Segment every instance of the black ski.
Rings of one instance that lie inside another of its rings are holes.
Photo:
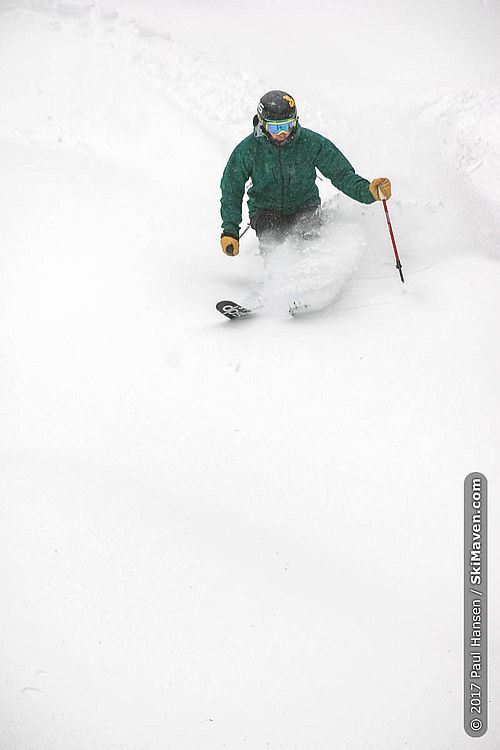
[[[252,314],[252,311],[232,301],[224,300],[225,301],[220,301],[216,304],[216,308],[219,312],[225,316],[230,319],[236,319],[248,316]]]
[[[248,309],[232,301],[225,300],[223,301],[219,301],[216,305],[216,309],[227,318],[232,319],[238,319],[250,316],[256,311],[254,310]],[[308,309],[308,305],[300,302],[293,302],[290,306],[288,312],[293,317],[307,311]]]

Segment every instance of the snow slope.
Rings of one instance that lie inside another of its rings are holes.
[[[474,742],[462,732],[461,524],[463,478],[472,470],[486,473],[493,494],[498,482],[498,321],[500,277],[498,250],[499,99],[496,4],[457,3],[414,9],[395,3],[291,6],[282,29],[280,10],[253,4],[244,11],[219,0],[215,5],[30,1],[0,4],[0,193],[2,228],[0,291],[2,503],[3,635],[1,747],[15,750],[309,748],[457,750]],[[298,319],[268,314],[232,325],[213,310],[217,298],[243,298],[262,273],[253,235],[244,236],[240,257],[228,259],[219,250],[219,177],[233,145],[247,134],[258,95],[278,85],[296,93],[303,123],[331,137],[365,176],[390,175],[396,192],[389,205],[407,279],[404,290],[397,277],[381,206],[358,206],[322,181],[321,193],[335,218],[333,256],[343,273],[357,253],[357,269],[330,310]],[[486,750],[498,748],[499,647],[494,583],[499,557],[492,544],[490,731],[480,742]],[[326,74],[311,78],[306,57],[323,72],[335,38],[336,79],[330,90]],[[380,48],[400,56],[400,64],[372,66]],[[259,61],[273,43],[278,60],[274,77]],[[348,64],[355,30],[357,57]],[[499,531],[492,511],[491,540]]]

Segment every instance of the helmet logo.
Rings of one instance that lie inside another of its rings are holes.
[[[290,108],[294,108],[295,106],[295,102],[293,98],[292,97],[288,95],[284,95],[282,98],[287,101],[288,101]]]
[[[262,102],[259,102],[257,109],[258,114],[261,116],[264,108],[264,106]]]

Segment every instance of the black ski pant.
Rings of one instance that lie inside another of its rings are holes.
[[[281,212],[269,209],[261,209],[252,216],[250,224],[257,234],[261,248],[269,247],[281,243],[292,234],[304,237],[316,236],[321,226],[321,209],[319,205],[305,206],[292,214],[285,214]]]

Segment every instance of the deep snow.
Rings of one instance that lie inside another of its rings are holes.
[[[171,4],[123,0],[112,5],[78,2],[5,2],[0,5],[0,195],[2,210],[0,301],[2,353],[1,388],[3,636],[1,747],[16,750],[253,748],[464,749],[473,743],[462,731],[461,519],[463,478],[473,470],[489,477],[492,496],[498,483],[498,379],[500,107],[497,46],[499,10],[494,2],[425,4],[385,3],[292,5],[287,16],[259,1],[244,10],[224,2]],[[296,94],[303,123],[332,138],[365,177],[389,174],[395,189],[389,205],[408,284],[398,282],[381,207],[357,205],[322,181],[320,191],[334,218],[329,259],[340,275],[355,271],[328,311],[292,320],[275,312],[232,325],[213,310],[217,298],[243,298],[261,276],[254,236],[246,234],[238,258],[225,258],[219,249],[219,179],[230,150],[247,132],[260,93],[279,84]],[[498,598],[494,596],[499,554],[491,544],[490,731],[480,742],[486,750],[498,748]],[[498,521],[492,510],[490,538],[498,537]],[[334,55],[335,81],[326,71]],[[265,61],[271,46],[274,75]]]

